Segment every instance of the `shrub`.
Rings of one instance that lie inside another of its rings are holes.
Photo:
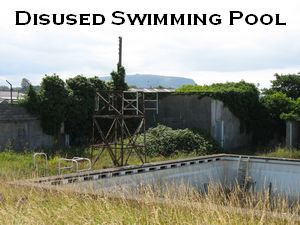
[[[154,128],[150,128],[146,133],[146,137],[147,151],[148,155],[153,156],[169,156],[175,153],[181,152],[188,153],[194,152],[199,155],[203,155],[215,153],[219,150],[218,144],[212,139],[207,137],[199,132],[194,132],[189,129],[173,129],[169,127],[163,125],[159,125]],[[138,141],[140,142],[142,141],[142,137],[139,137]]]

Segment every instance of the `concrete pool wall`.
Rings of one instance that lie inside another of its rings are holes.
[[[213,184],[219,184],[228,187],[232,187],[237,184],[243,186],[247,186],[253,191],[257,192],[267,190],[271,193],[282,195],[295,199],[300,199],[300,160],[235,155],[222,154],[187,159],[145,164],[142,166],[131,166],[101,170],[97,170],[79,173],[48,177],[17,182],[17,183],[22,184],[47,187],[47,188],[56,187],[66,187],[77,191],[90,192],[96,192],[100,191],[109,192],[122,191],[132,193],[137,189],[139,185],[150,185],[154,186],[160,184],[166,185],[173,184],[184,184],[194,187],[200,191],[206,191],[208,185]]]

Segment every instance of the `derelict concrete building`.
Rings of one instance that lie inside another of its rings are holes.
[[[14,104],[2,103],[0,106],[0,150],[2,150],[9,147],[16,150],[28,148],[29,149],[43,147],[50,147],[54,144],[54,139],[51,135],[44,134],[40,125],[40,121],[35,117],[31,115],[22,107]]]

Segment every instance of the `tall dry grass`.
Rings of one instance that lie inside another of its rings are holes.
[[[0,224],[298,224],[300,208],[298,203],[291,206],[284,198],[275,199],[271,205],[268,193],[258,193],[245,192],[238,188],[228,191],[218,185],[213,185],[209,187],[207,193],[200,193],[193,188],[183,185],[171,186],[166,189],[155,188],[148,186],[140,187],[139,192],[139,197],[135,199],[129,199],[124,197],[114,198],[107,195],[99,196],[91,194],[80,194],[68,191],[49,191],[30,188],[11,186],[3,183],[0,188]]]
[[[0,224],[106,224],[300,224],[299,219],[300,206],[298,202],[291,204],[284,198],[270,198],[268,192],[260,193],[245,192],[237,187],[233,189],[227,189],[219,185],[210,185],[207,193],[200,193],[195,189],[184,184],[171,185],[167,188],[156,185],[139,187],[139,199],[130,199],[120,193],[119,198],[113,198],[109,195],[79,194],[68,190],[62,191],[50,191],[9,185],[5,181],[27,178],[35,176],[32,161],[32,154],[0,153]],[[49,162],[53,169],[52,173],[55,174],[57,162],[55,158]],[[104,162],[100,161],[99,168],[105,166]]]

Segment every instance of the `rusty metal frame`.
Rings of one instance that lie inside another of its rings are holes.
[[[95,111],[93,117],[93,148],[99,149],[99,153],[93,163],[93,165],[97,162],[104,151],[108,151],[114,165],[117,166],[123,166],[128,164],[128,161],[133,152],[138,156],[138,157],[143,165],[146,161],[146,138],[145,131],[146,127],[145,112],[145,92],[115,91],[111,91],[109,92],[96,92],[95,101]],[[143,139],[142,144],[137,144],[137,139],[140,134]],[[130,128],[128,119],[136,122],[131,124]]]

